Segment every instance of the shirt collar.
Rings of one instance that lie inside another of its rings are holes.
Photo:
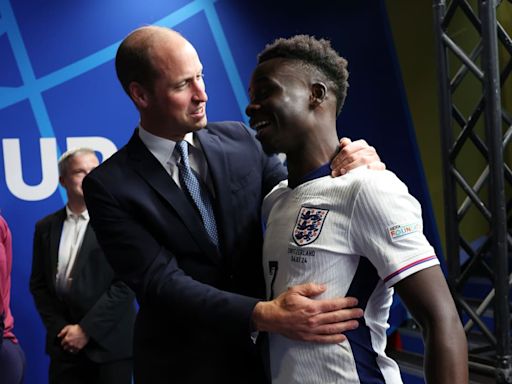
[[[172,155],[176,144],[176,142],[174,141],[157,136],[147,131],[139,123],[139,136],[145,145],[150,151],[165,168]],[[192,147],[196,147],[194,141],[194,137],[193,132],[190,132],[185,135],[184,140],[188,142]]]
[[[79,214],[77,214],[71,211],[67,204],[66,206],[66,217],[69,218],[81,218],[85,220],[89,220],[89,216],[88,211],[87,209],[83,211]]]
[[[303,176],[298,185],[302,184],[315,179],[322,177],[327,176],[331,174],[331,171],[330,162],[329,162],[310,172]]]

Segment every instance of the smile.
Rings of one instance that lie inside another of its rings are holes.
[[[193,111],[192,111],[191,115],[194,116],[202,116],[205,112],[205,108],[203,107],[201,107],[197,109]]]
[[[251,127],[257,131],[262,128],[270,124],[270,122],[268,121],[261,121],[256,123]]]

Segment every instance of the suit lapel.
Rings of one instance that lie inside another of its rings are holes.
[[[233,213],[231,199],[230,182],[227,159],[223,144],[219,138],[206,129],[202,129],[195,134],[200,142],[207,161],[209,170],[211,174],[215,192],[215,211],[218,228],[219,236],[222,240],[221,243],[226,254],[230,254],[230,245],[233,244],[233,233],[229,229],[233,227],[227,223]]]
[[[141,141],[137,129],[128,144],[128,151],[132,166],[137,173],[144,179],[171,205],[187,228],[199,247],[202,248],[206,255],[210,255],[213,259],[218,261],[219,257],[218,251],[210,242],[208,235],[200,218],[194,208],[180,189],[161,165]]]
[[[51,275],[54,282],[57,274],[58,255],[61,235],[64,221],[66,217],[66,212],[65,207],[55,213],[50,225],[50,231],[49,235],[50,239],[50,265]]]
[[[96,242],[94,233],[90,224],[88,223],[81,246],[77,255],[71,271],[70,276],[76,276],[80,270],[86,263],[87,256],[90,252],[91,246]]]

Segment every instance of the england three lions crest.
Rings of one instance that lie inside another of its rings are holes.
[[[301,207],[296,223],[293,230],[293,239],[299,246],[303,246],[312,243],[318,238],[328,212],[328,209],[323,209],[307,207]]]

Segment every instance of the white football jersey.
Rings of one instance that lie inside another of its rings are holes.
[[[291,190],[284,180],[266,196],[263,205],[263,214],[266,227],[263,260],[268,298],[276,297],[290,286],[311,282],[326,284],[327,290],[318,299],[348,296],[356,297],[366,313],[358,329],[345,333],[348,340],[340,344],[328,345],[295,341],[277,334],[269,334],[272,382],[285,384],[298,383],[402,383],[397,364],[385,355],[387,321],[395,283],[420,270],[439,264],[433,249],[423,234],[420,204],[409,194],[406,186],[390,171],[370,171],[364,166],[336,179],[326,176],[308,181]]]

